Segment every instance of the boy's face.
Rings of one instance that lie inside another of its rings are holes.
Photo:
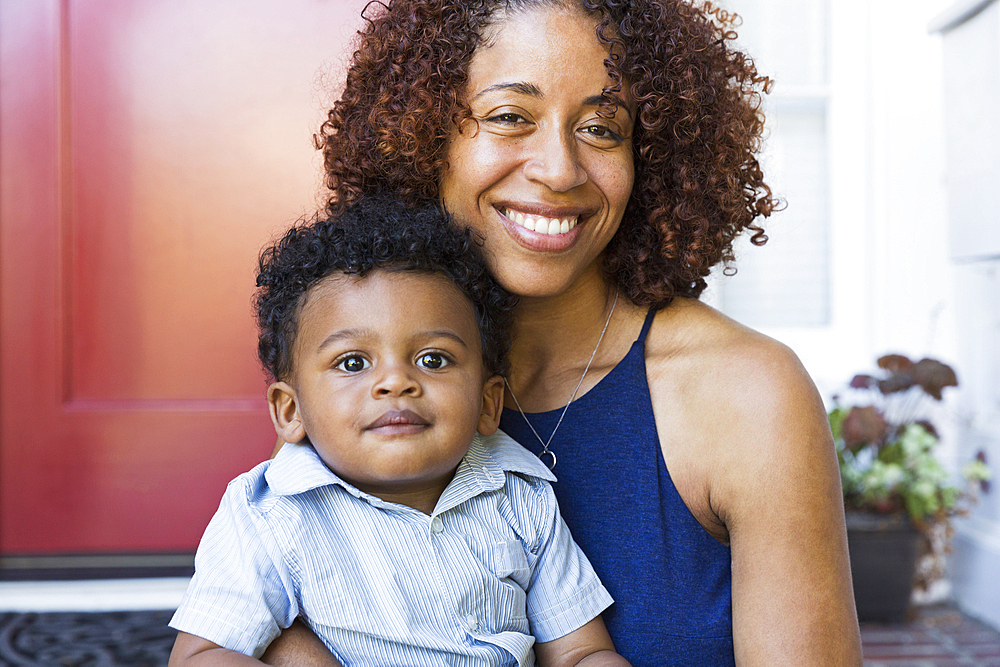
[[[288,442],[298,442],[307,437],[325,463],[339,476],[367,493],[429,512],[465,454],[476,431],[487,436],[496,430],[502,404],[503,380],[498,376],[488,377],[483,363],[479,332],[472,304],[447,277],[433,273],[375,270],[363,278],[336,273],[310,289],[300,310],[293,354],[293,372],[288,381],[272,384],[267,395],[278,434]]]

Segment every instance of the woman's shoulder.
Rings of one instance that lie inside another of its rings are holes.
[[[657,313],[647,339],[646,351],[647,367],[651,373],[651,382],[663,380],[681,381],[691,390],[708,391],[720,401],[746,402],[753,395],[759,400],[784,398],[789,391],[796,393],[806,386],[813,386],[796,354],[784,344],[739,323],[704,303],[689,299],[677,299],[668,307]]]
[[[790,348],[729,318],[703,303],[690,300],[680,300],[658,313],[647,338],[646,363],[654,415],[667,468],[686,503],[705,528],[725,542],[733,503],[750,496],[756,480],[809,467],[817,454],[816,443],[830,438],[822,402],[801,362]]]

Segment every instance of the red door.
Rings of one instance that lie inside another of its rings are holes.
[[[229,479],[267,456],[275,440],[264,399],[265,380],[255,361],[255,334],[250,309],[255,258],[261,246],[299,216],[315,209],[321,196],[320,161],[310,142],[341,74],[347,44],[360,22],[361,0],[0,0],[0,467],[0,555],[193,550]]]

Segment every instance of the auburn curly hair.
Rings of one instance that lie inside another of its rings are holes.
[[[293,349],[301,308],[308,291],[327,277],[338,272],[362,277],[376,270],[409,271],[440,274],[450,279],[469,300],[474,308],[481,340],[483,362],[490,376],[506,373],[512,315],[517,299],[501,287],[491,274],[480,251],[478,240],[472,231],[453,224],[433,203],[414,210],[391,198],[364,197],[331,218],[308,220],[291,228],[276,242],[261,251],[257,273],[254,311],[259,330],[258,357],[272,379],[287,380],[293,372]]]
[[[755,219],[768,216],[779,205],[765,181],[757,158],[764,126],[760,95],[769,91],[772,81],[758,73],[752,60],[733,46],[738,17],[709,4],[678,0],[392,0],[370,3],[362,13],[368,25],[359,33],[344,90],[315,137],[324,154],[329,209],[336,210],[366,194],[390,193],[411,204],[438,198],[439,177],[447,167],[448,137],[471,113],[464,99],[469,63],[486,28],[506,14],[541,5],[572,4],[595,17],[597,38],[610,49],[606,65],[611,81],[603,92],[608,109],[614,107],[625,84],[638,108],[633,138],[635,182],[619,231],[604,252],[603,267],[610,280],[637,305],[665,306],[676,296],[699,297],[712,266],[733,261],[732,241],[744,230],[752,231],[751,242],[760,246],[768,239]]]

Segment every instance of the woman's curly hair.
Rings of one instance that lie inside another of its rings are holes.
[[[638,107],[633,142],[636,172],[633,190],[620,229],[604,253],[604,271],[635,304],[664,306],[676,296],[698,297],[714,264],[733,261],[732,243],[747,228],[758,246],[768,240],[755,219],[768,216],[777,206],[757,160],[764,124],[760,98],[772,85],[745,54],[734,48],[736,16],[709,4],[680,0],[391,0],[370,3],[363,12],[368,25],[360,32],[343,92],[315,138],[324,155],[330,210],[336,210],[369,193],[391,193],[410,203],[437,199],[440,176],[447,167],[447,143],[452,131],[472,114],[464,100],[469,63],[487,28],[505,15],[540,5],[573,4],[596,18],[598,39],[610,48],[605,63],[612,81],[603,91],[607,111],[615,106],[624,83]]]
[[[312,220],[293,227],[279,240],[261,252],[257,274],[254,308],[259,331],[258,356],[263,366],[274,380],[287,380],[293,371],[293,350],[299,315],[307,292],[326,277],[338,272],[362,277],[375,270],[410,271],[442,274],[451,280],[473,304],[480,335],[484,365],[491,375],[506,373],[512,314],[516,299],[499,285],[488,270],[473,232],[454,225],[433,203],[414,210],[391,198],[366,198],[359,200],[334,217]]]

